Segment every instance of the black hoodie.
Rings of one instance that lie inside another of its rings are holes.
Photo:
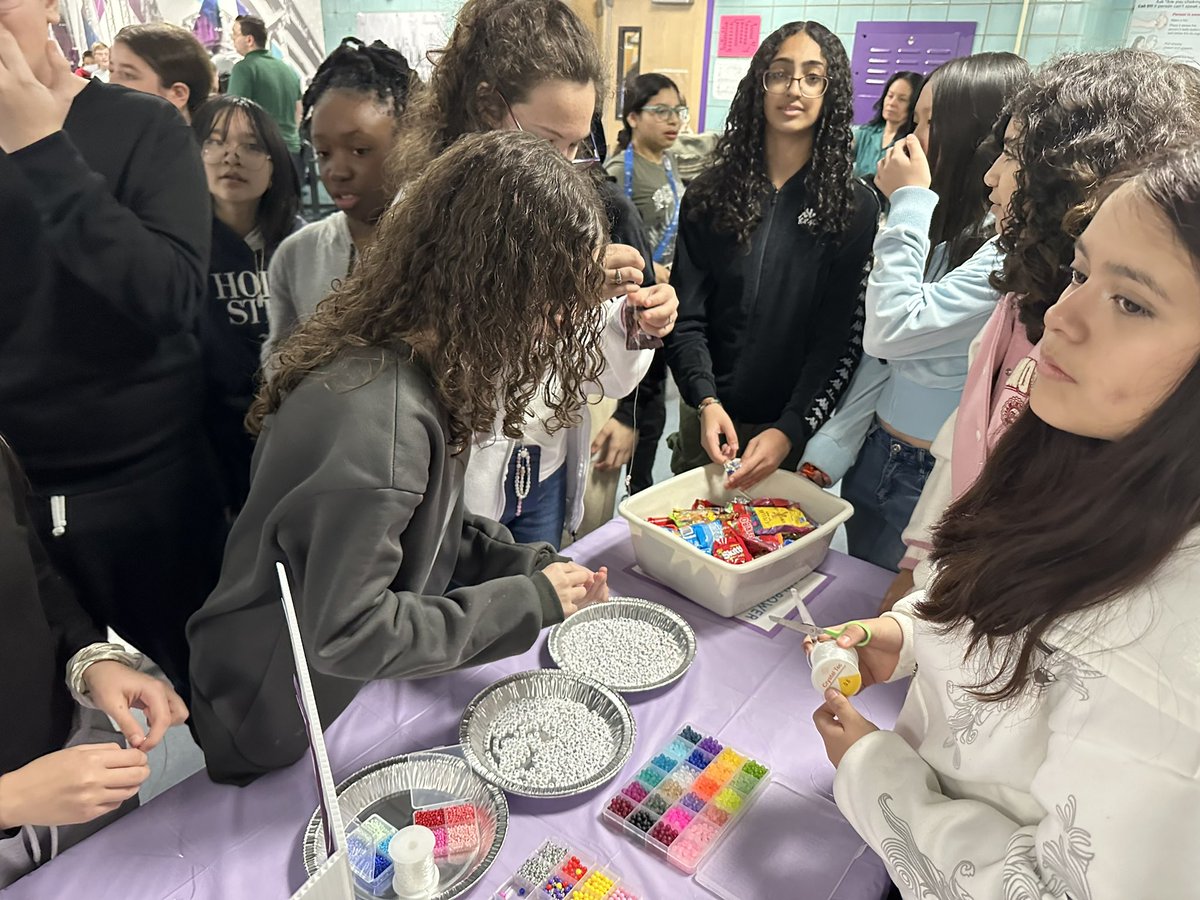
[[[0,744],[0,774],[10,772],[45,754],[61,749],[69,736],[75,705],[65,681],[67,662],[79,649],[105,639],[76,601],[70,589],[52,569],[29,520],[25,503],[28,483],[7,445],[0,437],[0,622],[0,727],[5,735]]]
[[[39,491],[67,493],[108,487],[121,482],[123,473],[200,428],[202,395],[201,358],[194,325],[209,253],[209,194],[194,135],[174,108],[160,98],[92,80],[73,101],[62,130],[12,154],[0,153],[0,201],[6,239],[0,243],[0,422]]]
[[[739,246],[734,236],[714,231],[707,221],[697,221],[690,215],[695,189],[684,195],[679,236],[671,281],[679,296],[679,320],[666,342],[667,358],[684,400],[694,406],[709,395],[720,399],[734,422],[776,428],[788,436],[798,451],[833,412],[860,359],[866,285],[878,215],[878,204],[864,185],[854,182],[854,210],[849,227],[837,243],[816,235],[810,226],[815,221],[807,183],[810,167],[805,167],[763,201],[762,218],[747,249]],[[696,182],[716,176],[711,170]]]

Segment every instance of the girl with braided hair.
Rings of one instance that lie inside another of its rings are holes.
[[[319,222],[313,223],[284,242],[271,265],[270,335],[264,350],[264,362],[299,321],[313,313],[318,303],[348,274],[358,254],[374,239],[376,227],[392,197],[384,188],[384,164],[398,136],[400,121],[419,79],[403,55],[378,40],[369,45],[347,36],[319,67],[303,97],[302,129],[308,134],[315,151],[320,179],[339,211]]]
[[[808,440],[832,413],[860,360],[864,294],[879,208],[872,192],[852,178],[851,130],[853,89],[847,53],[838,38],[817,22],[795,22],[783,26],[763,41],[738,89],[711,168],[691,185],[683,201],[672,283],[679,295],[679,325],[666,343],[667,359],[681,391],[680,432],[673,439],[672,469],[677,473],[710,462],[721,462],[741,455],[742,468],[728,480],[731,488],[750,488],[784,464],[794,470]]]

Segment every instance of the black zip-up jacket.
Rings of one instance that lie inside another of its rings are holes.
[[[202,372],[195,322],[210,249],[209,195],[196,139],[176,110],[161,98],[93,80],[74,98],[62,130],[10,155],[0,151],[0,200],[5,238],[0,244],[0,422],[38,491],[67,493],[112,487],[138,464],[149,465],[158,451],[201,430]]]
[[[806,167],[763,201],[763,215],[746,252],[731,234],[715,232],[706,221],[693,219],[689,207],[695,192],[685,193],[672,282],[680,298],[679,320],[666,342],[667,358],[684,400],[694,406],[709,395],[720,399],[732,419],[748,425],[779,428],[800,449],[833,412],[860,359],[866,283],[878,217],[878,204],[867,189],[855,181],[853,217],[837,243],[814,234]],[[697,180],[714,177],[711,171]]]

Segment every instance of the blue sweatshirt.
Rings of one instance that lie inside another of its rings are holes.
[[[877,416],[902,433],[930,442],[958,403],[966,379],[968,346],[993,312],[1000,295],[990,284],[990,275],[1002,266],[1002,255],[995,237],[983,244],[970,259],[950,272],[943,272],[936,259],[943,246],[936,248],[928,282],[925,265],[930,252],[929,229],[939,198],[932,190],[908,186],[893,193],[888,221],[875,240],[875,263],[868,281],[866,297],[866,325],[863,338],[864,360],[835,414],[809,442],[803,458],[837,482],[855,461],[872,421]]]

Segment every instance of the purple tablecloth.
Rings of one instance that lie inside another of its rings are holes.
[[[311,764],[306,760],[242,788],[214,785],[200,772],[3,892],[10,900],[106,900],[286,898],[305,881],[299,842],[317,802]],[[696,630],[699,653],[684,679],[661,691],[629,697],[639,730],[634,753],[621,778],[630,779],[641,762],[685,720],[696,721],[763,757],[777,778],[798,791],[829,795],[833,772],[810,718],[820,700],[811,686],[799,635],[786,630],[772,637],[708,612],[636,572],[625,523],[614,520],[567,551],[586,565],[609,565],[613,594],[643,597],[668,604],[683,613]],[[326,731],[335,778],[341,780],[367,764],[393,755],[456,742],[460,712],[478,691],[509,673],[550,665],[543,634],[533,649],[520,657],[424,681],[371,683]],[[618,780],[596,792],[556,801],[510,798],[512,816],[506,841],[493,868],[470,896],[486,899],[545,837],[555,835],[596,851],[642,890],[646,900],[712,897],[694,881],[602,825],[598,813],[603,800],[622,783]],[[829,624],[872,614],[889,581],[888,572],[834,552],[821,568],[834,579],[809,604],[818,623]],[[881,861],[858,840],[847,837],[840,855],[823,850],[823,866],[845,873],[834,900],[879,900],[889,884]],[[883,728],[893,723],[903,698],[903,685],[873,687],[856,702],[865,714]],[[804,854],[804,822],[796,822],[795,833],[780,836],[780,846],[763,852]],[[825,896],[808,899],[799,881],[790,900],[826,900]]]

